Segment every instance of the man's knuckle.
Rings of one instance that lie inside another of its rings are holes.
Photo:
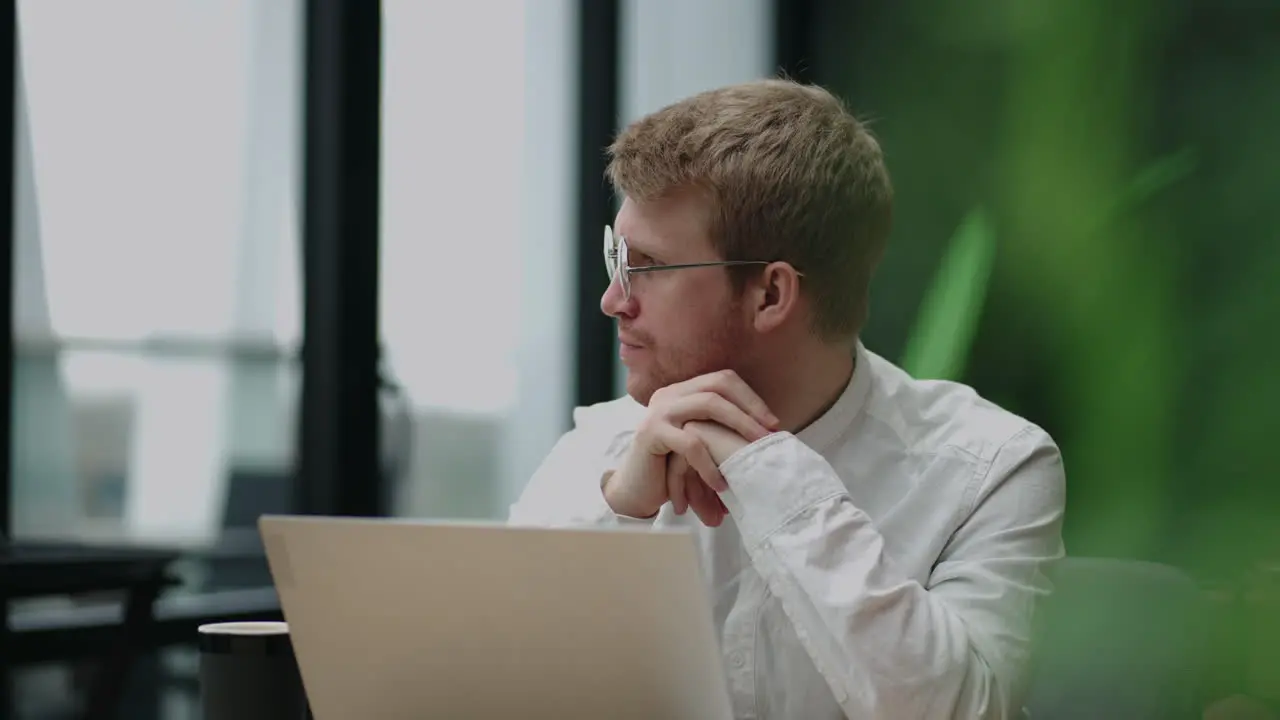
[[[698,439],[688,432],[685,432],[676,437],[676,449],[680,454],[685,456],[685,461],[691,461],[692,453],[699,444]]]

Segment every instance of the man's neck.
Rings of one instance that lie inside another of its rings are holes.
[[[749,382],[781,422],[781,429],[793,432],[799,432],[830,410],[847,387],[855,370],[855,354],[852,349],[824,346],[792,354],[776,363],[777,373],[761,373]]]

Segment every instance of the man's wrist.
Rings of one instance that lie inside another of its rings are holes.
[[[625,491],[625,483],[617,482],[618,472],[612,472],[607,475],[602,483],[602,493],[606,503],[615,514],[624,517],[642,520],[651,519],[656,516],[660,508],[646,508],[638,507]]]
[[[696,435],[703,443],[715,464],[720,465],[739,450],[751,443],[736,431],[713,421],[694,421],[686,424],[685,428]]]

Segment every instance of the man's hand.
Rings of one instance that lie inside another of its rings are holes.
[[[685,429],[701,439],[717,466],[723,464],[728,458],[751,442],[740,434],[724,426],[714,422],[700,421],[693,421],[685,424]]]
[[[720,499],[692,469],[681,455],[671,454],[667,460],[667,482],[669,498],[677,515],[681,515],[688,509],[692,509],[702,522],[709,527],[718,527],[728,512]],[[684,429],[699,438],[710,454],[713,462],[718,466],[739,449],[749,444],[748,440],[736,432],[717,423],[705,421],[692,421],[684,424]]]
[[[778,420],[754,391],[733,372],[727,370],[696,377],[661,389],[653,394],[646,415],[638,427],[630,450],[621,467],[602,482],[605,498],[616,513],[633,517],[652,517],[668,500],[672,500],[678,513],[683,513],[687,502],[705,523],[716,526],[723,518],[724,510],[714,492],[727,489],[707,439],[721,451],[740,440],[744,444],[760,439],[778,426]],[[687,482],[681,463],[694,471],[706,488]],[[710,431],[705,425],[715,425],[739,437],[732,441],[722,433]],[[669,468],[669,456],[675,467]]]

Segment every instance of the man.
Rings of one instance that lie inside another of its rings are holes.
[[[742,718],[996,718],[1016,716],[1025,692],[1031,614],[1037,598],[1048,591],[1043,565],[1060,555],[1065,479],[1058,449],[1042,429],[993,405],[958,383],[916,381],[857,341],[867,314],[869,282],[889,235],[892,191],[878,143],[835,97],[820,89],[772,79],[706,92],[658,111],[625,129],[611,147],[610,179],[625,199],[604,245],[612,281],[600,304],[618,323],[629,397],[575,411],[575,428],[560,440],[511,511],[516,524],[692,526],[704,555],[735,715]]]

